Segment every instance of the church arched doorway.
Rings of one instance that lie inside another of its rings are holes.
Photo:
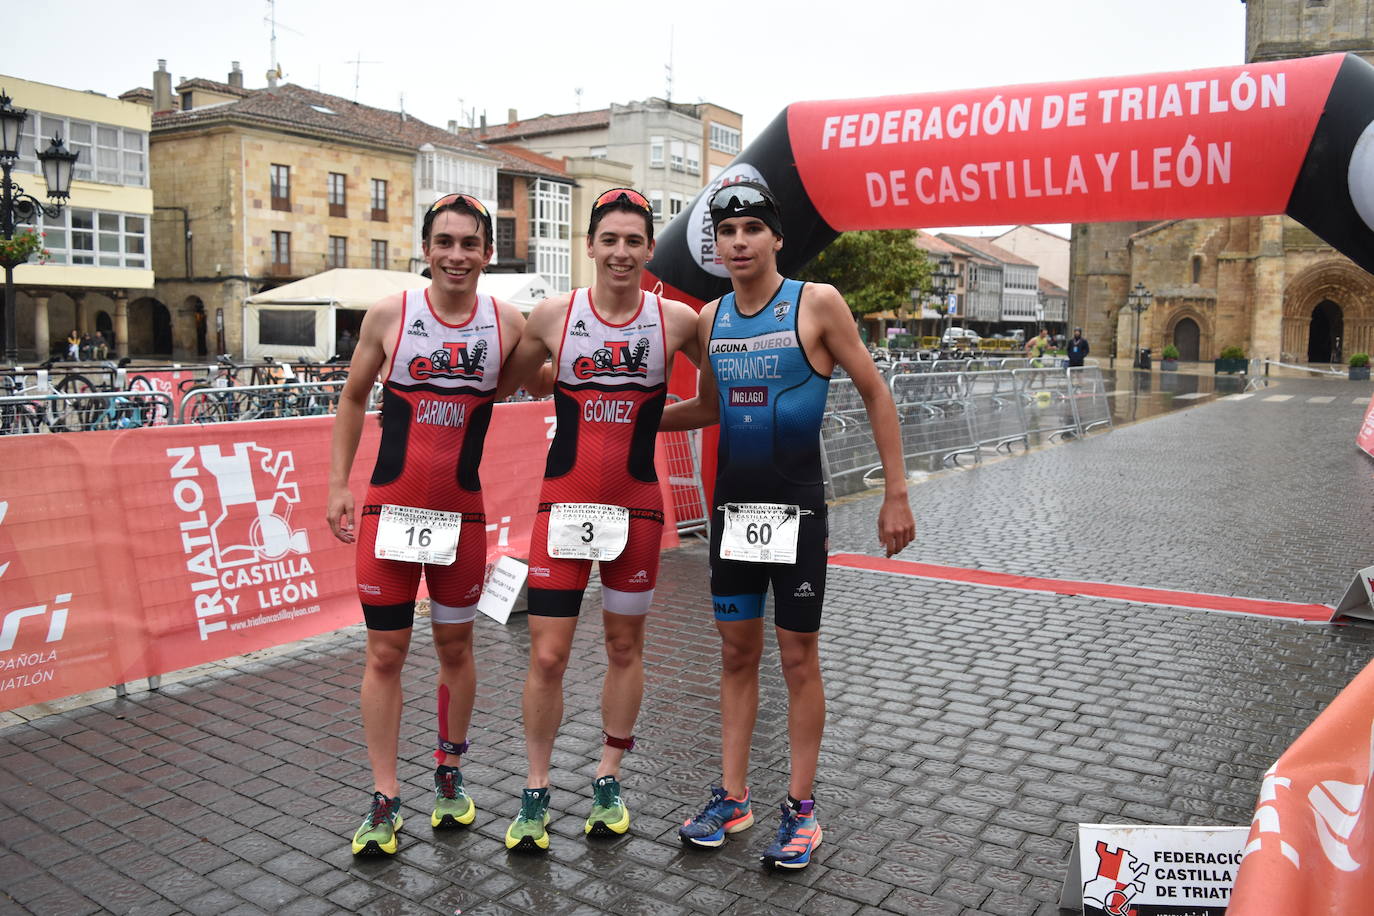
[[[1329,299],[1323,299],[1313,310],[1309,330],[1307,361],[1311,363],[1331,363],[1340,361],[1340,340],[1343,330],[1343,316],[1340,307]]]
[[[1184,318],[1175,325],[1173,332],[1173,344],[1179,350],[1179,360],[1194,362],[1200,360],[1200,329],[1197,323],[1191,318]]]

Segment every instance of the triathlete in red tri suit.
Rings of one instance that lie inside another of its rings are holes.
[[[653,250],[654,211],[646,198],[634,190],[616,187],[595,199],[588,225],[587,254],[596,263],[593,287],[550,298],[534,308],[508,370],[511,384],[533,375],[535,393],[547,393],[550,370],[539,368],[551,356],[557,422],[531,540],[529,587],[530,663],[522,701],[529,772],[520,812],[506,833],[507,847],[534,851],[548,849],[549,761],[563,712],[562,682],[592,561],[599,560],[607,666],[602,698],[604,744],[593,787],[593,806],[584,828],[587,834],[625,833],[631,820],[619,787],[620,760],[629,747],[643,692],[644,619],[652,604],[663,520],[663,502],[654,466],[655,442],[672,361],[679,350],[697,362],[696,313],[689,305],[640,290],[642,271]]]
[[[486,534],[478,466],[502,368],[519,339],[525,321],[515,307],[477,293],[478,276],[493,254],[491,218],[477,198],[456,194],[441,198],[427,211],[422,228],[423,249],[431,274],[430,286],[385,298],[367,311],[340,399],[333,434],[328,521],[339,540],[357,543],[357,588],[367,627],[367,650],[361,692],[363,723],[375,785],[371,808],[352,839],[353,854],[395,854],[401,821],[396,765],[402,699],[401,672],[410,642],[417,589],[422,569],[431,596],[433,637],[439,661],[437,766],[433,827],[471,824],[476,808],[463,788],[460,767],[475,695],[472,626],[485,572]],[[382,440],[358,525],[348,479],[360,439],[369,394],[379,374],[383,383]]]

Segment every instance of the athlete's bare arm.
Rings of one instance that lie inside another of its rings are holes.
[[[513,352],[518,345],[524,333],[526,321],[524,316],[515,305],[499,300],[493,299],[497,312],[500,328],[502,347],[502,377],[500,381],[504,381],[504,371]]]
[[[502,400],[523,386],[534,397],[543,397],[552,393],[553,373],[542,371],[546,361],[556,353],[571,300],[571,294],[563,294],[543,300],[535,307],[526,320],[519,342],[509,357],[502,374],[497,392],[497,400]]]
[[[668,365],[669,372],[672,367],[674,354],[680,351],[696,366],[700,366],[700,346],[698,338],[698,314],[692,307],[681,301],[664,298],[660,298],[665,325]]]
[[[719,422],[719,405],[715,379],[707,354],[710,334],[719,300],[715,300],[703,307],[696,319],[695,339],[698,356],[697,364],[699,368],[697,395],[691,399],[669,404],[665,407],[659,431],[666,432],[700,428]]]
[[[399,293],[382,300],[366,311],[359,333],[359,338],[351,360],[348,377],[341,392],[333,427],[327,520],[334,535],[343,542],[350,543],[355,540],[354,498],[349,488],[348,481],[360,439],[368,401],[373,385],[391,353],[403,311],[404,293]]]
[[[845,369],[863,399],[883,467],[885,494],[878,520],[878,536],[889,558],[904,549],[915,538],[915,525],[909,503],[899,421],[892,396],[861,339],[847,303],[835,288],[826,284],[806,284],[807,307],[801,313],[815,321],[820,353],[808,344],[807,351],[813,363],[832,361]],[[803,334],[804,343],[809,335]]]

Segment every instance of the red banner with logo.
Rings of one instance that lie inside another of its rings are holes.
[[[1228,916],[1270,916],[1288,914],[1335,916],[1369,912],[1374,895],[1374,664],[1370,664],[1351,682],[1265,774],[1243,861],[1227,909]]]
[[[1167,214],[1172,218],[1283,213],[1342,58],[1331,56],[1163,74],[877,98],[795,103],[788,108],[790,138],[801,178],[823,220],[835,229],[906,228],[912,226],[1127,220]]]
[[[1357,436],[1356,445],[1374,458],[1374,397],[1371,397],[1361,428]]]
[[[217,660],[357,623],[362,619],[354,579],[354,547],[335,540],[325,523],[332,417],[180,426],[122,431],[0,438],[0,710],[13,708]],[[554,419],[551,401],[497,405],[490,428],[481,469],[491,560],[499,554],[525,557]],[[360,506],[380,438],[379,424],[369,416],[350,480]],[[677,546],[672,518],[665,527],[664,547]]]

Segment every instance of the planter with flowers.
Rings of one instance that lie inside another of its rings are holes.
[[[1170,344],[1163,347],[1161,357],[1161,371],[1177,371],[1178,365],[1179,351],[1174,345]]]
[[[51,254],[44,248],[44,233],[29,229],[17,230],[11,239],[0,239],[0,264],[11,268],[34,260],[38,263],[45,263]]]
[[[1215,361],[1215,370],[1216,374],[1227,373],[1245,373],[1248,368],[1248,362],[1244,350],[1238,346],[1229,346],[1222,349],[1218,357]]]
[[[1348,376],[1350,380],[1370,380],[1370,358],[1368,354],[1364,353],[1355,353],[1350,356],[1349,361]]]

